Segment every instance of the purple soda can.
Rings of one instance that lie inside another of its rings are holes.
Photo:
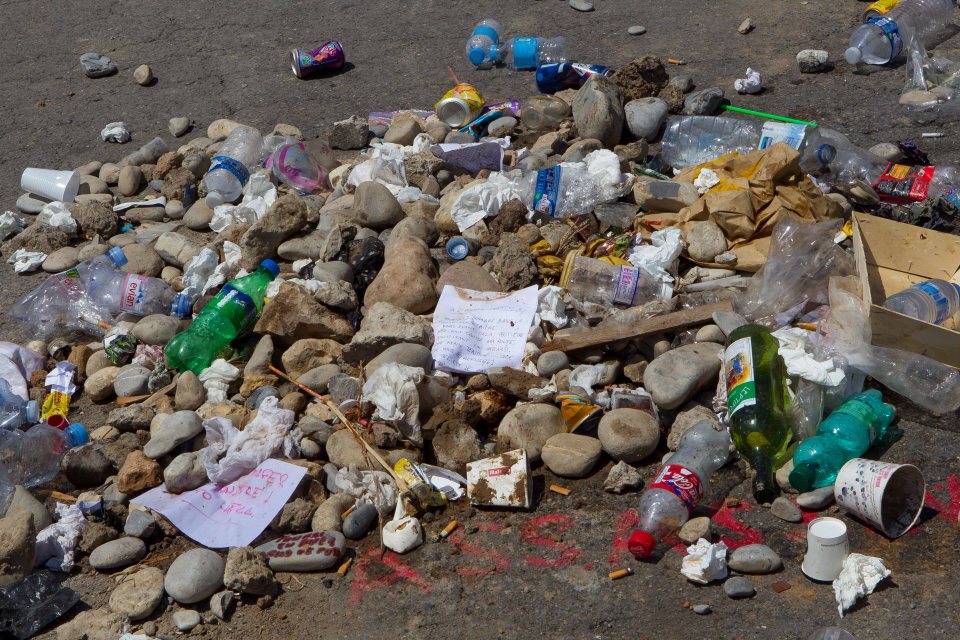
[[[341,43],[337,41],[331,40],[308,52],[301,49],[295,49],[291,51],[291,67],[294,74],[299,78],[305,78],[321,71],[331,71],[341,69],[345,62],[345,55]]]
[[[607,76],[613,71],[605,66],[571,62],[546,64],[537,68],[536,75],[537,88],[542,92],[551,94],[569,88],[576,89],[582,86],[590,76],[597,74]]]

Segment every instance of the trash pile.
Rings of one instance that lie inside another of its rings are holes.
[[[727,551],[692,514],[714,472],[738,457],[749,467],[755,500],[791,523],[833,504],[893,539],[913,527],[924,501],[924,478],[914,466],[872,460],[873,447],[899,438],[893,408],[868,378],[937,413],[960,407],[960,378],[951,365],[920,354],[924,346],[882,338],[908,325],[918,332],[953,333],[960,295],[956,272],[943,279],[918,256],[908,279],[870,281],[885,253],[870,234],[876,226],[907,236],[917,228],[861,212],[955,198],[953,170],[893,164],[824,127],[763,113],[757,120],[718,116],[725,92],[717,86],[693,92],[693,80],[647,55],[616,70],[569,61],[563,39],[517,38],[500,43],[500,24],[484,20],[471,35],[466,54],[477,66],[533,68],[540,95],[489,103],[475,86],[459,82],[429,111],[377,112],[336,122],[324,138],[308,140],[292,125],[278,124],[269,134],[225,118],[174,149],[160,136],[116,162],[93,161],[75,170],[25,169],[17,211],[0,215],[4,254],[18,273],[42,269],[50,277],[9,311],[32,341],[0,344],[0,534],[14,543],[0,562],[0,606],[32,611],[4,630],[24,639],[58,618],[79,599],[48,576],[84,565],[122,577],[108,602],[119,622],[148,619],[167,594],[182,606],[171,622],[183,632],[200,624],[199,605],[224,620],[240,594],[270,600],[282,591],[275,572],[350,571],[352,548],[368,537],[399,554],[444,540],[458,525],[445,511],[461,500],[483,508],[536,509],[539,467],[572,482],[611,462],[606,491],[642,491],[630,551],[643,560],[676,535],[689,544],[681,573],[698,584],[721,581],[731,598],[753,595],[747,574],[775,571],[783,561],[764,544]],[[891,573],[880,559],[852,553],[845,538],[850,519],[826,517],[811,521],[803,570],[812,580],[833,583],[841,614]],[[297,76],[343,67],[343,48],[336,42],[291,54]],[[149,560],[158,540],[183,535],[199,544],[162,570]],[[79,405],[92,402],[112,407],[103,423],[78,423]],[[104,135],[129,139],[124,123],[111,123]],[[636,465],[660,468],[646,488]],[[170,133],[184,136],[190,124],[177,121]],[[643,569],[631,566],[610,576],[618,579]]]

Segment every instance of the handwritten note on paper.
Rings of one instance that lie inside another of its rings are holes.
[[[162,485],[135,498],[133,502],[158,512],[171,521],[181,532],[202,545],[212,548],[222,548],[248,545],[265,529],[291,496],[306,472],[305,468],[269,458],[250,473],[227,485],[219,486],[209,483],[197,489],[179,494],[168,493]]]
[[[481,292],[458,288],[449,285],[444,287],[433,317],[433,325],[435,337],[432,353],[436,368],[461,373],[484,372],[493,367],[520,367],[525,344],[538,304],[537,287],[533,286],[513,293]]]

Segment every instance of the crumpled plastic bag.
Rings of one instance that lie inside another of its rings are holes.
[[[238,368],[230,364],[225,360],[221,359],[217,359],[208,367],[202,371],[198,377],[206,390],[207,401],[215,403],[227,400],[227,392],[231,383],[239,377],[241,372]]]
[[[760,92],[763,87],[762,77],[760,73],[748,67],[746,71],[745,78],[735,80],[734,87],[737,92],[743,94],[755,94]]]
[[[79,226],[64,202],[56,201],[44,205],[37,217],[36,221],[52,227],[59,228],[69,235],[75,235]]]
[[[251,472],[264,461],[275,456],[294,459],[300,456],[299,442],[303,436],[298,426],[293,426],[295,415],[293,411],[279,408],[277,398],[271,396],[264,399],[259,407],[257,415],[242,431],[237,430],[229,419],[222,417],[211,418],[203,422],[208,444],[202,451],[202,459],[209,479],[218,485],[228,484]]]
[[[390,143],[382,143],[371,148],[368,159],[354,166],[346,180],[346,184],[355,187],[363,182],[375,181],[385,186],[393,192],[408,186],[403,159],[407,153],[406,148],[401,145]]]
[[[650,244],[636,244],[629,249],[626,258],[631,264],[642,269],[667,284],[671,285],[670,296],[672,296],[672,286],[674,282],[674,277],[670,272],[675,269],[676,262],[684,248],[681,229],[675,228],[668,228],[655,231],[651,234]]]
[[[452,205],[451,212],[451,218],[461,232],[471,227],[485,218],[494,216],[498,214],[502,205],[513,199],[519,199],[525,202],[524,195],[518,188],[515,179],[508,177],[505,173],[494,172],[484,181],[475,183],[462,190],[457,196]]]
[[[599,381],[605,373],[607,368],[607,364],[601,363],[594,365],[590,365],[586,364],[580,365],[573,369],[569,377],[569,385],[571,388],[576,387],[583,389],[589,392]]]
[[[113,122],[104,126],[100,133],[101,139],[106,142],[125,143],[131,139],[131,135],[127,124],[123,122]]]
[[[45,369],[46,359],[41,355],[32,350],[10,342],[0,342],[0,378],[6,381],[14,393],[25,400],[29,400],[28,381],[34,371]]]
[[[883,562],[880,558],[872,557],[857,553],[851,553],[845,558],[840,574],[832,583],[838,605],[839,615],[843,617],[846,610],[852,607],[859,598],[864,597],[872,593],[879,582],[891,576],[892,572],[884,566]]]
[[[224,241],[223,246],[224,262],[219,264],[219,255],[213,250],[205,248],[187,264],[183,277],[183,281],[186,286],[182,293],[194,300],[208,291],[219,287],[227,281],[227,273],[232,271],[241,258],[242,251],[240,247],[231,241]]]
[[[908,51],[905,67],[906,81],[900,96],[913,93],[913,98],[925,96],[927,101],[912,99],[901,102],[902,107],[916,122],[927,123],[937,121],[944,122],[957,119],[960,114],[960,100],[957,99],[960,88],[960,64],[941,56],[930,56],[920,38],[911,38],[906,44]]]
[[[810,332],[802,328],[786,327],[771,333],[779,342],[778,354],[784,359],[789,376],[796,376],[823,386],[834,387],[842,383],[845,378],[845,373],[842,369],[838,368],[833,360],[818,361],[812,354],[807,352],[806,347]]]
[[[210,229],[218,233],[231,224],[238,223],[252,224],[264,216],[277,199],[277,191],[268,174],[258,171],[251,174],[247,183],[243,188],[243,196],[239,204],[222,204],[215,207],[213,215],[209,225]]]
[[[382,517],[389,517],[397,505],[398,493],[392,477],[384,471],[372,471],[360,470],[353,464],[338,470],[337,474],[333,477],[332,482],[337,492],[342,492],[354,496],[358,501],[373,504]]]
[[[701,584],[707,584],[716,580],[722,580],[728,575],[727,562],[727,547],[722,541],[712,544],[701,537],[696,544],[686,547],[687,555],[682,559],[681,572],[689,581]]]
[[[9,210],[0,215],[0,240],[19,234],[27,225],[26,220],[16,212]]]
[[[397,363],[390,363],[376,369],[365,382],[362,391],[364,402],[372,404],[376,407],[373,418],[389,423],[396,427],[403,437],[418,445],[423,443],[421,428],[418,415],[420,407],[419,394],[417,388],[425,373],[421,367],[412,367]]]
[[[31,252],[22,248],[16,250],[7,260],[7,264],[13,264],[16,273],[25,273],[38,269],[47,258],[47,254],[40,252]]]
[[[55,508],[56,522],[46,527],[37,534],[37,541],[35,567],[45,565],[48,569],[68,573],[73,568],[75,550],[81,534],[82,526],[86,523],[86,519],[78,506],[58,502]]]

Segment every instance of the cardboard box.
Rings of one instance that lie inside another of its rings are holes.
[[[494,457],[467,463],[467,493],[472,504],[478,505],[529,509],[532,504],[532,479],[527,456],[524,449],[517,449]]]
[[[864,298],[869,305],[874,345],[895,348],[925,355],[953,367],[960,367],[960,326],[957,314],[940,325],[927,323],[886,309],[879,305],[888,297],[915,284],[934,278],[960,283],[960,237],[861,213],[855,213],[853,242],[856,262],[863,286]]]

